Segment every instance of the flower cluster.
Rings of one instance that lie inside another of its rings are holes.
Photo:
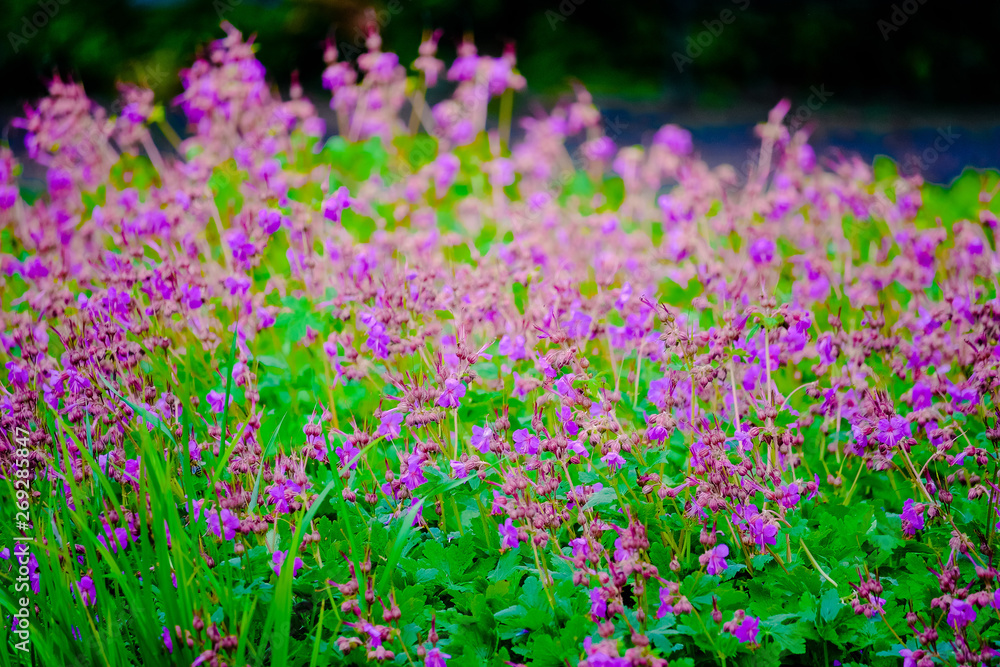
[[[436,57],[441,32],[425,34],[411,77],[368,20],[364,52],[353,63],[328,44],[322,81],[337,122],[333,137],[295,80],[285,101],[268,84],[253,44],[232,27],[182,74],[178,105],[191,130],[171,154],[161,155],[151,133],[157,113],[151,92],[123,86],[122,114],[110,118],[77,84],[54,78],[48,96],[14,125],[28,158],[46,172],[44,192],[30,195],[13,151],[0,149],[0,351],[6,375],[0,390],[0,474],[12,484],[30,479],[39,540],[24,570],[51,626],[106,632],[109,623],[157,622],[156,645],[130,625],[138,657],[166,651],[197,664],[240,665],[266,650],[276,664],[331,662],[551,661],[584,665],[660,665],[679,657],[724,659],[763,647],[804,654],[818,618],[837,625],[839,656],[891,645],[911,665],[992,661],[1000,595],[996,566],[1000,365],[996,174],[972,174],[953,197],[972,196],[949,210],[942,190],[856,158],[817,159],[805,129],[789,128],[785,100],[757,128],[763,156],[744,184],[729,165],[711,168],[696,155],[690,132],[666,124],[643,146],[616,146],[586,89],[519,123],[521,134],[490,118],[491,102],[525,88],[512,46],[493,58],[463,39],[450,67]],[[22,535],[5,526],[3,557]],[[848,606],[858,617],[854,626],[837,617]]]

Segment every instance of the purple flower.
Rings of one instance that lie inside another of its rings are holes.
[[[579,432],[579,427],[573,419],[572,411],[570,407],[563,405],[556,412],[557,417],[559,418],[567,434],[567,435],[574,436]]]
[[[502,538],[501,549],[508,549],[517,548],[520,544],[520,540],[517,534],[517,529],[513,526],[513,522],[511,518],[507,518],[504,524],[499,525],[499,531]]]
[[[269,209],[261,209],[258,213],[258,225],[269,235],[276,233],[286,219],[279,210]]]
[[[580,537],[572,540],[569,543],[572,549],[572,553],[573,557],[588,557],[590,554],[590,548],[588,540],[584,537]]]
[[[540,441],[538,437],[532,434],[526,429],[519,429],[514,431],[513,435],[514,443],[514,448],[517,453],[523,455],[534,455],[538,453],[540,445]]]
[[[90,576],[83,576],[80,581],[74,584],[75,588],[81,594],[81,599],[86,606],[90,606],[96,604],[96,587],[93,580]]]
[[[458,380],[453,378],[449,378],[445,380],[445,388],[441,395],[436,402],[438,406],[446,408],[458,407],[460,403],[459,399],[465,395],[467,391],[465,385]]]
[[[288,551],[276,551],[272,556],[272,568],[276,575],[280,576],[281,568],[287,556]],[[296,557],[293,563],[293,578],[297,576],[299,570],[304,564],[301,558]]]
[[[925,409],[932,406],[933,395],[931,389],[926,383],[919,380],[913,384],[912,393],[912,405],[915,410]]]
[[[924,507],[921,503],[915,503],[913,499],[908,499],[904,502],[903,511],[900,516],[904,534],[911,536],[915,535],[917,530],[922,530],[925,525],[925,519],[923,515]]]
[[[692,137],[689,131],[676,125],[669,124],[661,127],[654,136],[652,144],[662,146],[671,152],[678,155],[686,155],[691,153],[693,149]]]
[[[488,427],[473,426],[472,430],[473,434],[470,441],[472,446],[482,454],[486,454],[489,450],[490,443],[493,436],[492,430]]]
[[[607,613],[607,602],[604,597],[602,588],[600,587],[590,590],[589,595],[591,603],[591,608],[590,613],[593,621],[596,622],[600,619],[605,618]]]
[[[754,263],[759,265],[768,264],[773,260],[776,245],[772,239],[765,237],[761,237],[754,241],[749,248],[749,253],[751,258]]]
[[[910,437],[910,425],[904,418],[898,415],[894,415],[889,419],[881,419],[878,423],[879,434],[877,435],[877,439],[884,444],[890,447],[894,447],[905,438]]]
[[[348,189],[342,185],[338,190],[327,198],[323,203],[323,213],[325,218],[338,223],[341,219],[342,211],[350,207],[352,202],[350,198]]]
[[[498,353],[509,358],[512,361],[517,361],[525,358],[524,346],[526,341],[524,335],[519,335],[513,338],[509,335],[504,335],[501,339],[498,346]]]
[[[956,630],[963,628],[976,620],[977,614],[972,605],[964,600],[952,599],[947,619],[947,624]]]
[[[390,440],[400,437],[401,433],[401,425],[404,420],[404,416],[401,412],[391,411],[383,413],[378,427],[377,434],[385,437]]]
[[[233,540],[240,525],[239,518],[231,511],[225,508],[220,510],[215,509],[211,510],[206,510],[206,519],[209,530],[218,537],[228,540]]]
[[[124,478],[138,485],[138,481],[140,464],[137,459],[127,459],[124,472]]]
[[[779,504],[786,509],[792,509],[800,500],[800,490],[797,483],[791,483],[793,484],[783,485],[780,488],[783,494],[779,499]]]
[[[213,413],[218,414],[223,412],[225,405],[226,394],[213,390],[207,394],[206,399]]]
[[[757,643],[757,639],[759,626],[759,618],[746,616],[743,620],[740,626],[735,629],[734,634],[741,643]]]
[[[452,657],[451,655],[443,653],[440,648],[435,647],[428,650],[425,655],[425,667],[446,667],[446,660]]]
[[[467,463],[459,461],[450,461],[450,465],[454,477],[459,478],[466,478],[469,473]]]
[[[726,544],[722,543],[712,549],[710,549],[699,557],[699,562],[706,566],[706,572],[710,575],[716,575],[726,570],[728,566],[725,557],[729,555],[729,548]]]
[[[673,613],[674,590],[670,586],[668,581],[668,585],[661,586],[659,593],[660,605],[657,612],[657,618],[662,618],[669,613]]]
[[[625,465],[626,461],[617,450],[611,450],[600,459],[613,471],[616,471]]]
[[[817,350],[819,354],[821,362],[825,365],[829,365],[833,364],[837,356],[837,351],[833,343],[832,333],[826,332],[819,337],[816,344]]]
[[[665,427],[655,423],[647,428],[647,437],[652,442],[661,443],[666,440],[669,434]]]
[[[348,442],[334,450],[340,460],[342,468],[350,462],[351,463],[350,468],[352,470],[356,469],[358,462],[356,459],[361,450],[353,444]]]
[[[117,553],[118,549],[125,549],[131,541],[131,534],[127,528],[123,527],[119,527],[113,530],[107,525],[104,526],[105,535],[98,536],[98,540],[112,553]]]
[[[407,488],[412,491],[422,484],[426,483],[427,481],[422,468],[424,461],[421,455],[416,453],[408,456],[407,461],[407,471],[402,475],[400,479]]]
[[[250,279],[246,276],[241,274],[237,276],[230,276],[225,279],[224,284],[229,291],[231,296],[245,296],[248,292],[252,284]]]
[[[169,653],[172,653],[173,647],[171,636],[169,631],[167,627],[163,627],[161,635],[163,641]]]

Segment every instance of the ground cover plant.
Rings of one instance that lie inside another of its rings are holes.
[[[337,125],[327,129],[295,81],[286,100],[268,83],[251,42],[227,25],[225,34],[184,72],[179,104],[191,126],[173,154],[160,154],[150,130],[172,135],[150,92],[128,85],[111,115],[87,99],[82,85],[58,78],[9,133],[45,171],[44,192],[30,190],[10,149],[0,152],[0,354],[6,369],[0,401],[2,494],[3,665],[32,656],[43,665],[643,665],[976,665],[997,662],[1000,610],[997,570],[1000,326],[995,235],[1000,174],[969,170],[947,188],[852,158],[817,159],[804,128],[790,133],[782,101],[758,127],[761,159],[744,173],[699,161],[688,131],[667,124],[644,146],[617,147],[585,89],[556,108],[513,120],[512,95],[524,87],[512,49],[490,58],[465,41],[450,66],[435,58],[438,34],[428,35],[409,73],[372,30],[355,68],[329,46],[324,80]]]

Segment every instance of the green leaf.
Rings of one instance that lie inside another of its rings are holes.
[[[830,622],[834,620],[844,606],[840,601],[838,593],[836,589],[827,589],[820,598],[820,618],[825,622]]]

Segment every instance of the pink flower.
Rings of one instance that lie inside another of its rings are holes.
[[[600,619],[605,618],[607,613],[607,602],[603,594],[603,589],[599,587],[594,589],[590,590],[589,595],[591,603],[591,608],[590,612],[592,620],[596,622]]]
[[[707,551],[699,557],[699,562],[706,567],[707,574],[712,575],[716,575],[726,570],[728,566],[725,557],[729,555],[729,547],[723,543]]]
[[[385,437],[390,440],[400,437],[401,433],[401,425],[404,419],[404,415],[400,412],[383,412],[378,429],[377,434]]]
[[[746,616],[743,620],[739,627],[737,627],[733,633],[741,643],[757,643],[757,639],[759,627],[759,618]]]
[[[513,432],[514,448],[517,453],[523,455],[534,455],[538,453],[540,445],[540,441],[538,437],[532,434],[526,429],[519,429]]]
[[[518,536],[516,527],[513,526],[512,518],[507,518],[504,524],[499,525],[499,531],[502,538],[501,549],[516,548],[520,545],[520,540]]]
[[[925,525],[925,519],[923,515],[924,507],[922,503],[915,503],[913,499],[908,499],[904,502],[903,511],[900,516],[904,534],[911,536],[915,535],[917,530],[922,530]]]
[[[282,566],[287,556],[288,551],[276,551],[272,556],[272,568],[276,575],[280,575]],[[297,576],[298,572],[304,564],[301,558],[296,557],[293,563],[293,578]]]
[[[348,190],[345,186],[341,186],[338,190],[328,197],[323,203],[323,213],[325,218],[334,222],[340,222],[342,211],[350,207],[352,203]]]
[[[226,400],[225,394],[212,389],[207,395],[206,399],[213,413],[218,414],[222,413],[224,409]]]
[[[443,653],[439,648],[434,647],[434,648],[429,649],[425,655],[425,667],[446,667],[446,660],[452,657],[451,655]]]
[[[234,540],[240,523],[236,515],[230,509],[212,510],[206,510],[206,520],[210,531],[218,537],[228,540]]]
[[[86,607],[96,604],[96,587],[93,580],[90,576],[83,576],[78,582],[74,584],[76,590],[80,592],[81,598]]]
[[[472,430],[473,434],[470,442],[472,446],[482,454],[486,454],[489,450],[489,446],[493,436],[492,430],[488,427],[473,426]]]
[[[458,380],[453,378],[448,378],[445,382],[445,388],[438,400],[437,405],[445,408],[458,407],[460,403],[459,399],[465,395],[467,391],[465,385]]]
[[[976,620],[977,614],[973,606],[964,600],[952,599],[947,619],[947,624],[956,630],[963,628]]]

